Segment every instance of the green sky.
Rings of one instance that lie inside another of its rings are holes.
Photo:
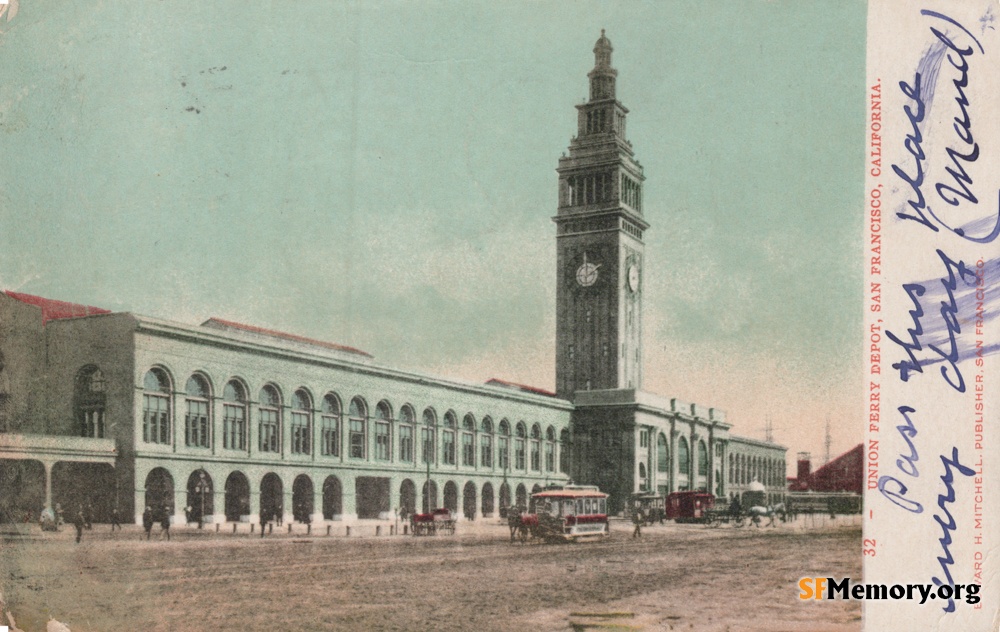
[[[0,25],[0,287],[195,324],[212,315],[359,346],[389,365],[478,381],[495,376],[551,388],[554,384],[556,163],[575,131],[575,105],[585,98],[594,42],[604,27],[615,48],[619,98],[630,109],[628,133],[647,175],[643,208],[648,221],[644,317],[646,390],[726,409],[738,433],[762,438],[765,417],[772,417],[778,442],[822,455],[824,420],[832,420],[835,454],[860,440],[861,215],[863,186],[865,5],[861,0],[830,2],[289,3],[20,0],[17,17]]]

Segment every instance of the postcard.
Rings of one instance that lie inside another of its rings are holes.
[[[995,115],[994,9],[986,2],[927,8],[896,2],[461,3],[457,2],[139,3],[0,0],[0,460],[0,630],[289,630],[510,629],[791,630],[988,629],[997,610],[990,517],[996,499],[989,429],[996,420],[992,280],[996,276]]]

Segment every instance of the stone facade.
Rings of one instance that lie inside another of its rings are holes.
[[[444,506],[469,519],[500,515],[503,508],[526,504],[530,493],[551,483],[595,483],[611,495],[611,511],[620,511],[632,493],[707,490],[722,498],[742,493],[757,480],[776,496],[783,489],[785,447],[733,436],[723,411],[642,392],[642,299],[645,274],[642,199],[643,171],[624,132],[628,111],[615,97],[617,72],[611,65],[611,42],[602,34],[595,47],[589,100],[577,109],[578,133],[558,167],[556,393],[495,380],[482,384],[463,383],[384,367],[364,351],[215,318],[195,326],[9,292],[0,295],[0,484],[0,512],[33,510],[56,503],[93,504],[97,519],[115,511],[140,523],[144,508],[197,522],[366,520]]]

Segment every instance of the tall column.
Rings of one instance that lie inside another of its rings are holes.
[[[323,481],[320,481],[318,486],[314,480],[313,491],[313,510],[310,516],[310,521],[315,525],[324,522],[323,507]]]
[[[294,522],[293,491],[293,486],[285,484],[284,479],[282,482],[282,502],[281,511],[283,524],[290,524]]]
[[[670,433],[670,466],[669,464],[670,472],[669,492],[677,491],[678,487],[679,463],[677,447],[678,443],[679,432],[675,427],[674,421],[672,419]]]
[[[52,470],[54,463],[50,461],[41,461],[44,469],[45,483],[45,508],[52,511]]]
[[[175,487],[173,503],[173,516],[170,524],[177,525],[186,526],[187,522],[187,516],[185,511],[187,504],[187,489],[185,484],[182,488]]]
[[[715,474],[716,456],[715,451],[714,428],[709,426],[708,437],[708,457],[709,465],[707,477],[707,491],[714,495],[716,490],[714,485],[715,479]]]
[[[212,499],[213,497],[213,513],[205,518],[205,522],[210,523],[226,523],[226,517],[225,494],[225,489],[219,489],[217,484],[213,479]]]
[[[690,456],[689,461],[689,490],[693,491],[697,490],[699,458],[698,443],[699,436],[696,431],[696,428],[693,424],[689,436],[689,452]]]

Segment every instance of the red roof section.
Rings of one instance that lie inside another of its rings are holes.
[[[791,478],[789,487],[790,491],[806,491],[810,490],[820,492],[846,491],[861,494],[865,475],[864,468],[864,444],[862,443],[833,459],[825,465],[810,473],[804,481],[797,478]]]
[[[10,291],[3,291],[6,295],[20,302],[38,307],[42,310],[42,325],[51,320],[75,318],[112,313],[106,309],[56,300],[28,294]]]
[[[556,393],[539,388],[517,383],[507,381],[495,378],[492,378],[485,383],[488,385],[492,385],[512,388],[526,392],[551,397],[557,397]]]
[[[372,358],[374,356],[360,349],[310,338],[298,335],[259,327],[213,317],[203,323],[202,326],[221,328],[230,328],[287,340],[304,343]]]

